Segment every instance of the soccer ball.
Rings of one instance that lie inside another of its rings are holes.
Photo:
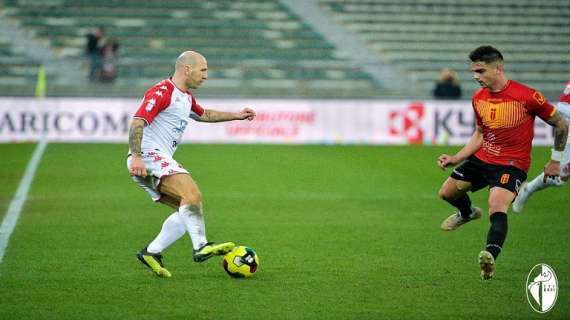
[[[256,272],[259,265],[259,257],[253,249],[249,247],[243,246],[237,246],[230,252],[225,255],[223,261],[223,266],[225,271],[232,277],[236,278],[240,278],[251,277]]]

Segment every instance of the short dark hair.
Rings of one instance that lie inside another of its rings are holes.
[[[484,45],[486,46],[481,46],[472,51],[469,55],[469,57],[472,62],[476,62],[481,61],[487,63],[493,63],[499,61],[503,62],[503,56],[499,50],[489,45]]]

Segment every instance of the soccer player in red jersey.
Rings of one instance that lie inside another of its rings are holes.
[[[437,160],[438,166],[443,169],[460,164],[443,184],[438,196],[459,210],[442,222],[442,229],[448,231],[453,230],[470,221],[482,217],[481,209],[472,206],[467,191],[474,192],[488,186],[489,192],[488,205],[491,225],[487,237],[485,249],[479,253],[478,259],[481,270],[481,277],[486,280],[491,279],[495,271],[495,261],[501,250],[507,234],[507,212],[510,205],[515,198],[522,183],[526,180],[529,166],[535,116],[539,117],[555,128],[555,140],[551,159],[544,168],[544,177],[556,177],[560,175],[560,159],[565,147],[568,131],[568,124],[555,108],[544,97],[541,93],[516,81],[508,79],[504,72],[503,56],[496,48],[489,46],[480,46],[469,54],[474,79],[482,86],[472,97],[472,104],[476,118],[476,130],[465,146],[455,155],[442,154]]]

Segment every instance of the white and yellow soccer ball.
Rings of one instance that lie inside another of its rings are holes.
[[[238,246],[224,256],[223,263],[224,270],[232,277],[237,278],[243,278],[252,277],[257,270],[259,266],[259,257],[253,249],[249,247],[245,246]]]

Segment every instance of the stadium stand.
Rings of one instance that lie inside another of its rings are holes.
[[[392,79],[382,79],[368,67],[360,65],[324,37],[322,32],[311,27],[307,17],[295,13],[279,0],[210,1],[108,0],[2,0],[0,4],[0,20],[9,21],[61,61],[58,67],[48,67],[48,96],[140,96],[145,88],[171,73],[174,59],[183,50],[196,49],[208,57],[211,80],[200,91],[203,96],[234,97],[378,98],[385,97],[428,98],[441,69],[450,68],[458,71],[462,86],[466,94],[477,87],[468,71],[467,53],[480,44],[494,44],[506,55],[508,76],[539,88],[550,98],[555,98],[570,71],[568,56],[570,49],[570,2],[562,0],[507,0],[499,2],[488,0],[310,0],[344,29],[359,39],[404,81],[402,90],[389,92],[386,88]],[[11,32],[0,31],[0,95],[32,95],[38,66],[50,59],[40,59],[21,47],[14,46]],[[87,81],[87,67],[84,55],[85,33],[94,26],[105,26],[107,36],[118,38],[120,44],[118,78],[114,84],[92,84]]]
[[[360,37],[381,56],[384,61],[391,63],[415,81],[420,92],[429,92],[442,68],[451,68],[459,71],[462,86],[471,92],[476,87],[468,70],[467,54],[476,47],[483,44],[491,44],[502,51],[507,61],[507,72],[510,77],[526,83],[542,91],[550,98],[556,99],[561,88],[570,73],[570,22],[567,18],[570,14],[570,2],[563,0],[506,0],[502,1],[484,0],[319,0],[321,7],[332,15],[334,19]]]
[[[39,63],[28,58],[23,54],[12,48],[10,39],[6,37],[0,37],[0,86],[3,92],[4,91],[18,94],[17,90],[21,90],[20,94],[26,94],[26,89],[31,84],[35,84]],[[34,92],[27,90],[29,94]]]
[[[86,31],[91,27],[104,26],[107,36],[118,37],[120,45],[119,79],[113,86],[86,85],[84,80],[71,75],[67,90],[63,84],[51,95],[140,95],[145,88],[172,73],[174,59],[183,50],[194,49],[208,57],[211,81],[201,89],[201,95],[232,96],[307,96],[336,97],[369,95],[381,87],[366,72],[350,65],[345,58],[339,57],[335,49],[277,1],[248,0],[244,1],[223,0],[219,1],[145,1],[142,7],[140,1],[130,0],[122,1],[106,0],[96,1],[76,0],[72,1],[58,0],[35,1],[31,0],[3,0],[3,13],[34,34],[35,38],[47,44],[56,55],[79,63],[83,60]],[[85,85],[77,85],[78,81]]]

